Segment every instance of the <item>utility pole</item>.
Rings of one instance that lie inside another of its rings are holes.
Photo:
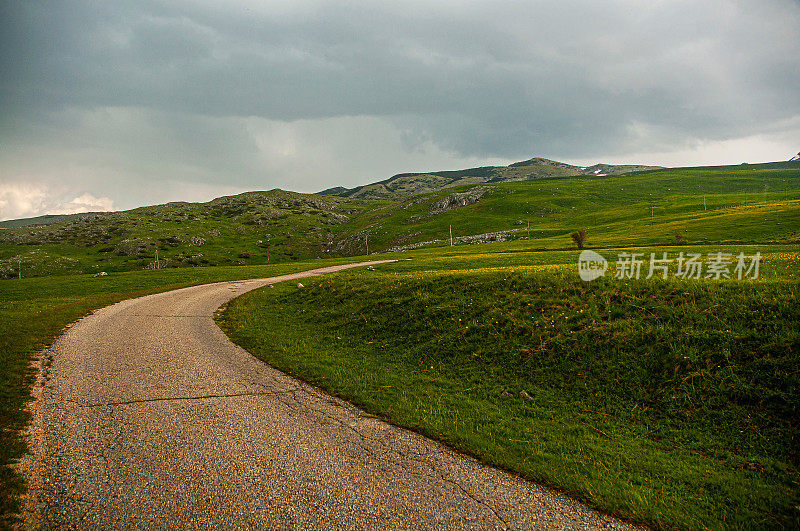
[[[703,196],[704,211],[707,210],[706,203],[706,196]]]
[[[449,226],[450,236],[450,246],[453,246],[453,238],[452,229],[452,225]]]
[[[369,254],[368,239],[368,234],[365,233],[365,237],[366,253],[368,257],[370,253]]]
[[[156,248],[155,253],[155,257],[156,269],[160,269],[160,264],[158,256],[158,252]]]

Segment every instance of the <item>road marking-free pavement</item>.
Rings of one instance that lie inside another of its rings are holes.
[[[120,302],[91,314],[68,329],[42,356],[29,436],[32,453],[20,465],[30,486],[23,517],[27,529],[132,529],[308,529],[531,528],[622,529],[631,525],[594,511],[565,496],[480,463],[413,432],[388,425],[357,408],[267,366],[230,341],[212,320],[214,311],[235,296],[265,285],[387,261],[378,261],[319,269],[273,278],[201,285]]]

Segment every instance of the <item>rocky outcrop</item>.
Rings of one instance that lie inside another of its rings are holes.
[[[430,208],[430,214],[434,215],[451,210],[477,203],[484,196],[493,191],[493,187],[485,186],[479,186],[467,192],[451,194],[433,203]]]

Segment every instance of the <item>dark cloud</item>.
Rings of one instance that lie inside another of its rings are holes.
[[[9,162],[9,151],[38,147],[42,154],[77,142],[107,162],[105,175],[163,177],[187,172],[193,181],[251,186],[260,179],[277,183],[287,177],[269,173],[285,166],[264,159],[265,148],[245,125],[254,117],[274,131],[299,120],[318,124],[293,129],[310,134],[327,124],[331,135],[340,134],[345,119],[356,125],[366,116],[379,120],[388,145],[374,148],[400,171],[405,156],[428,151],[431,163],[485,158],[520,159],[535,155],[571,159],[681,150],[693,145],[757,135],[796,132],[800,103],[800,3],[788,0],[733,1],[501,2],[291,2],[170,2],[9,2],[0,7],[0,65],[5,73],[0,80],[0,138],[7,147],[0,161]],[[329,162],[346,173],[320,175],[294,174],[313,190],[356,178],[331,153]],[[353,145],[365,141],[358,131],[349,131]],[[309,139],[297,140],[304,148],[315,149]],[[349,159],[357,174],[369,171]],[[87,173],[104,173],[81,161]]]

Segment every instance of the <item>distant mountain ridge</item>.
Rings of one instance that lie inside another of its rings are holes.
[[[81,212],[83,213],[67,214],[49,214],[27,218],[12,219],[4,221],[0,221],[0,228],[13,228],[31,226],[44,225],[95,214],[102,214],[105,212]]]
[[[335,187],[319,192],[320,194],[369,200],[399,199],[410,196],[456,186],[475,184],[531,180],[548,177],[564,177],[585,175],[594,176],[618,175],[631,172],[663,169],[658,166],[596,164],[586,168],[544,158],[536,157],[524,161],[513,163],[507,166],[488,166],[457,170],[398,174],[382,181],[353,188]]]

